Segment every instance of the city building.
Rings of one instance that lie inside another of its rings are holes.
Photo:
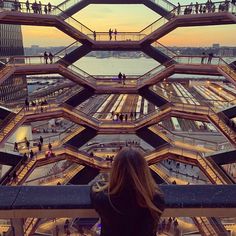
[[[5,63],[9,60],[11,56],[23,56],[24,54],[23,43],[21,27],[22,26],[16,25],[0,24],[0,61],[4,63]],[[8,102],[20,99],[24,99],[27,95],[27,82],[25,78],[25,76],[12,76],[6,80],[1,84],[0,89],[1,96],[0,97],[0,101],[4,102]],[[7,9],[12,8],[12,4],[9,3],[12,1],[7,1],[9,2],[4,2],[3,8],[2,9]],[[1,12],[1,7],[0,6],[0,10]],[[23,60],[25,59],[20,59]]]

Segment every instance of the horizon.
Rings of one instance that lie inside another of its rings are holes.
[[[212,45],[206,46],[208,45],[202,46],[186,46],[188,45],[182,46],[182,45],[180,46],[174,45],[172,46],[167,46],[170,47],[174,47],[185,48],[183,47],[190,48],[210,48],[214,46]],[[54,46],[50,45],[46,46],[42,46],[35,44],[28,46],[24,46],[24,48],[32,48],[32,46],[38,46],[40,48],[46,47],[51,48],[56,47],[54,48],[59,47],[66,47],[69,45],[64,45]],[[236,45],[232,46],[224,45],[219,45],[219,48],[224,47],[236,48]],[[217,44],[219,43],[215,43],[213,44]]]
[[[139,4],[122,5],[118,4],[111,5],[105,4],[91,4],[77,13],[73,17],[92,30],[99,32],[103,31],[108,32],[109,28],[116,29],[121,32],[135,32],[139,31],[158,19],[161,16],[154,12],[143,5]],[[225,25],[221,26],[217,25],[218,26],[188,27],[184,27],[178,28],[158,40],[158,41],[167,46],[183,46],[190,45],[198,47],[203,47],[211,45],[214,43],[218,43],[222,45],[231,46],[236,45],[236,41],[233,33],[236,32],[236,25]],[[45,47],[51,45],[58,46],[63,44],[68,45],[74,42],[75,40],[53,27],[26,26],[22,26],[24,46],[28,47],[31,45],[39,45]],[[54,5],[59,5],[58,1],[54,0],[50,1]],[[184,0],[180,1],[181,5],[189,3],[188,1]],[[42,4],[49,3],[45,0],[41,0]],[[176,5],[178,1],[176,0],[172,2]],[[206,1],[201,1],[198,3],[205,2]]]

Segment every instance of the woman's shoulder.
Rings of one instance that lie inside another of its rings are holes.
[[[102,187],[96,183],[92,185],[90,191],[90,195],[92,202],[96,201],[97,202],[104,201],[108,198],[108,194],[107,187],[105,186]]]

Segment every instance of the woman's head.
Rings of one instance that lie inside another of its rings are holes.
[[[111,173],[109,187],[109,195],[115,195],[124,192],[128,189],[134,193],[137,204],[141,207],[148,208],[152,214],[160,213],[159,209],[153,204],[153,198],[155,194],[161,194],[161,193],[151,175],[148,165],[146,161],[142,155],[138,150],[131,148],[123,148],[117,155],[114,161]]]

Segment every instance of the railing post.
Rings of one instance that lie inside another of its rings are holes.
[[[20,219],[16,218],[17,219],[11,219],[11,222],[13,234],[11,235],[16,236],[24,236],[24,231],[23,227],[24,223],[24,221],[21,217]]]

